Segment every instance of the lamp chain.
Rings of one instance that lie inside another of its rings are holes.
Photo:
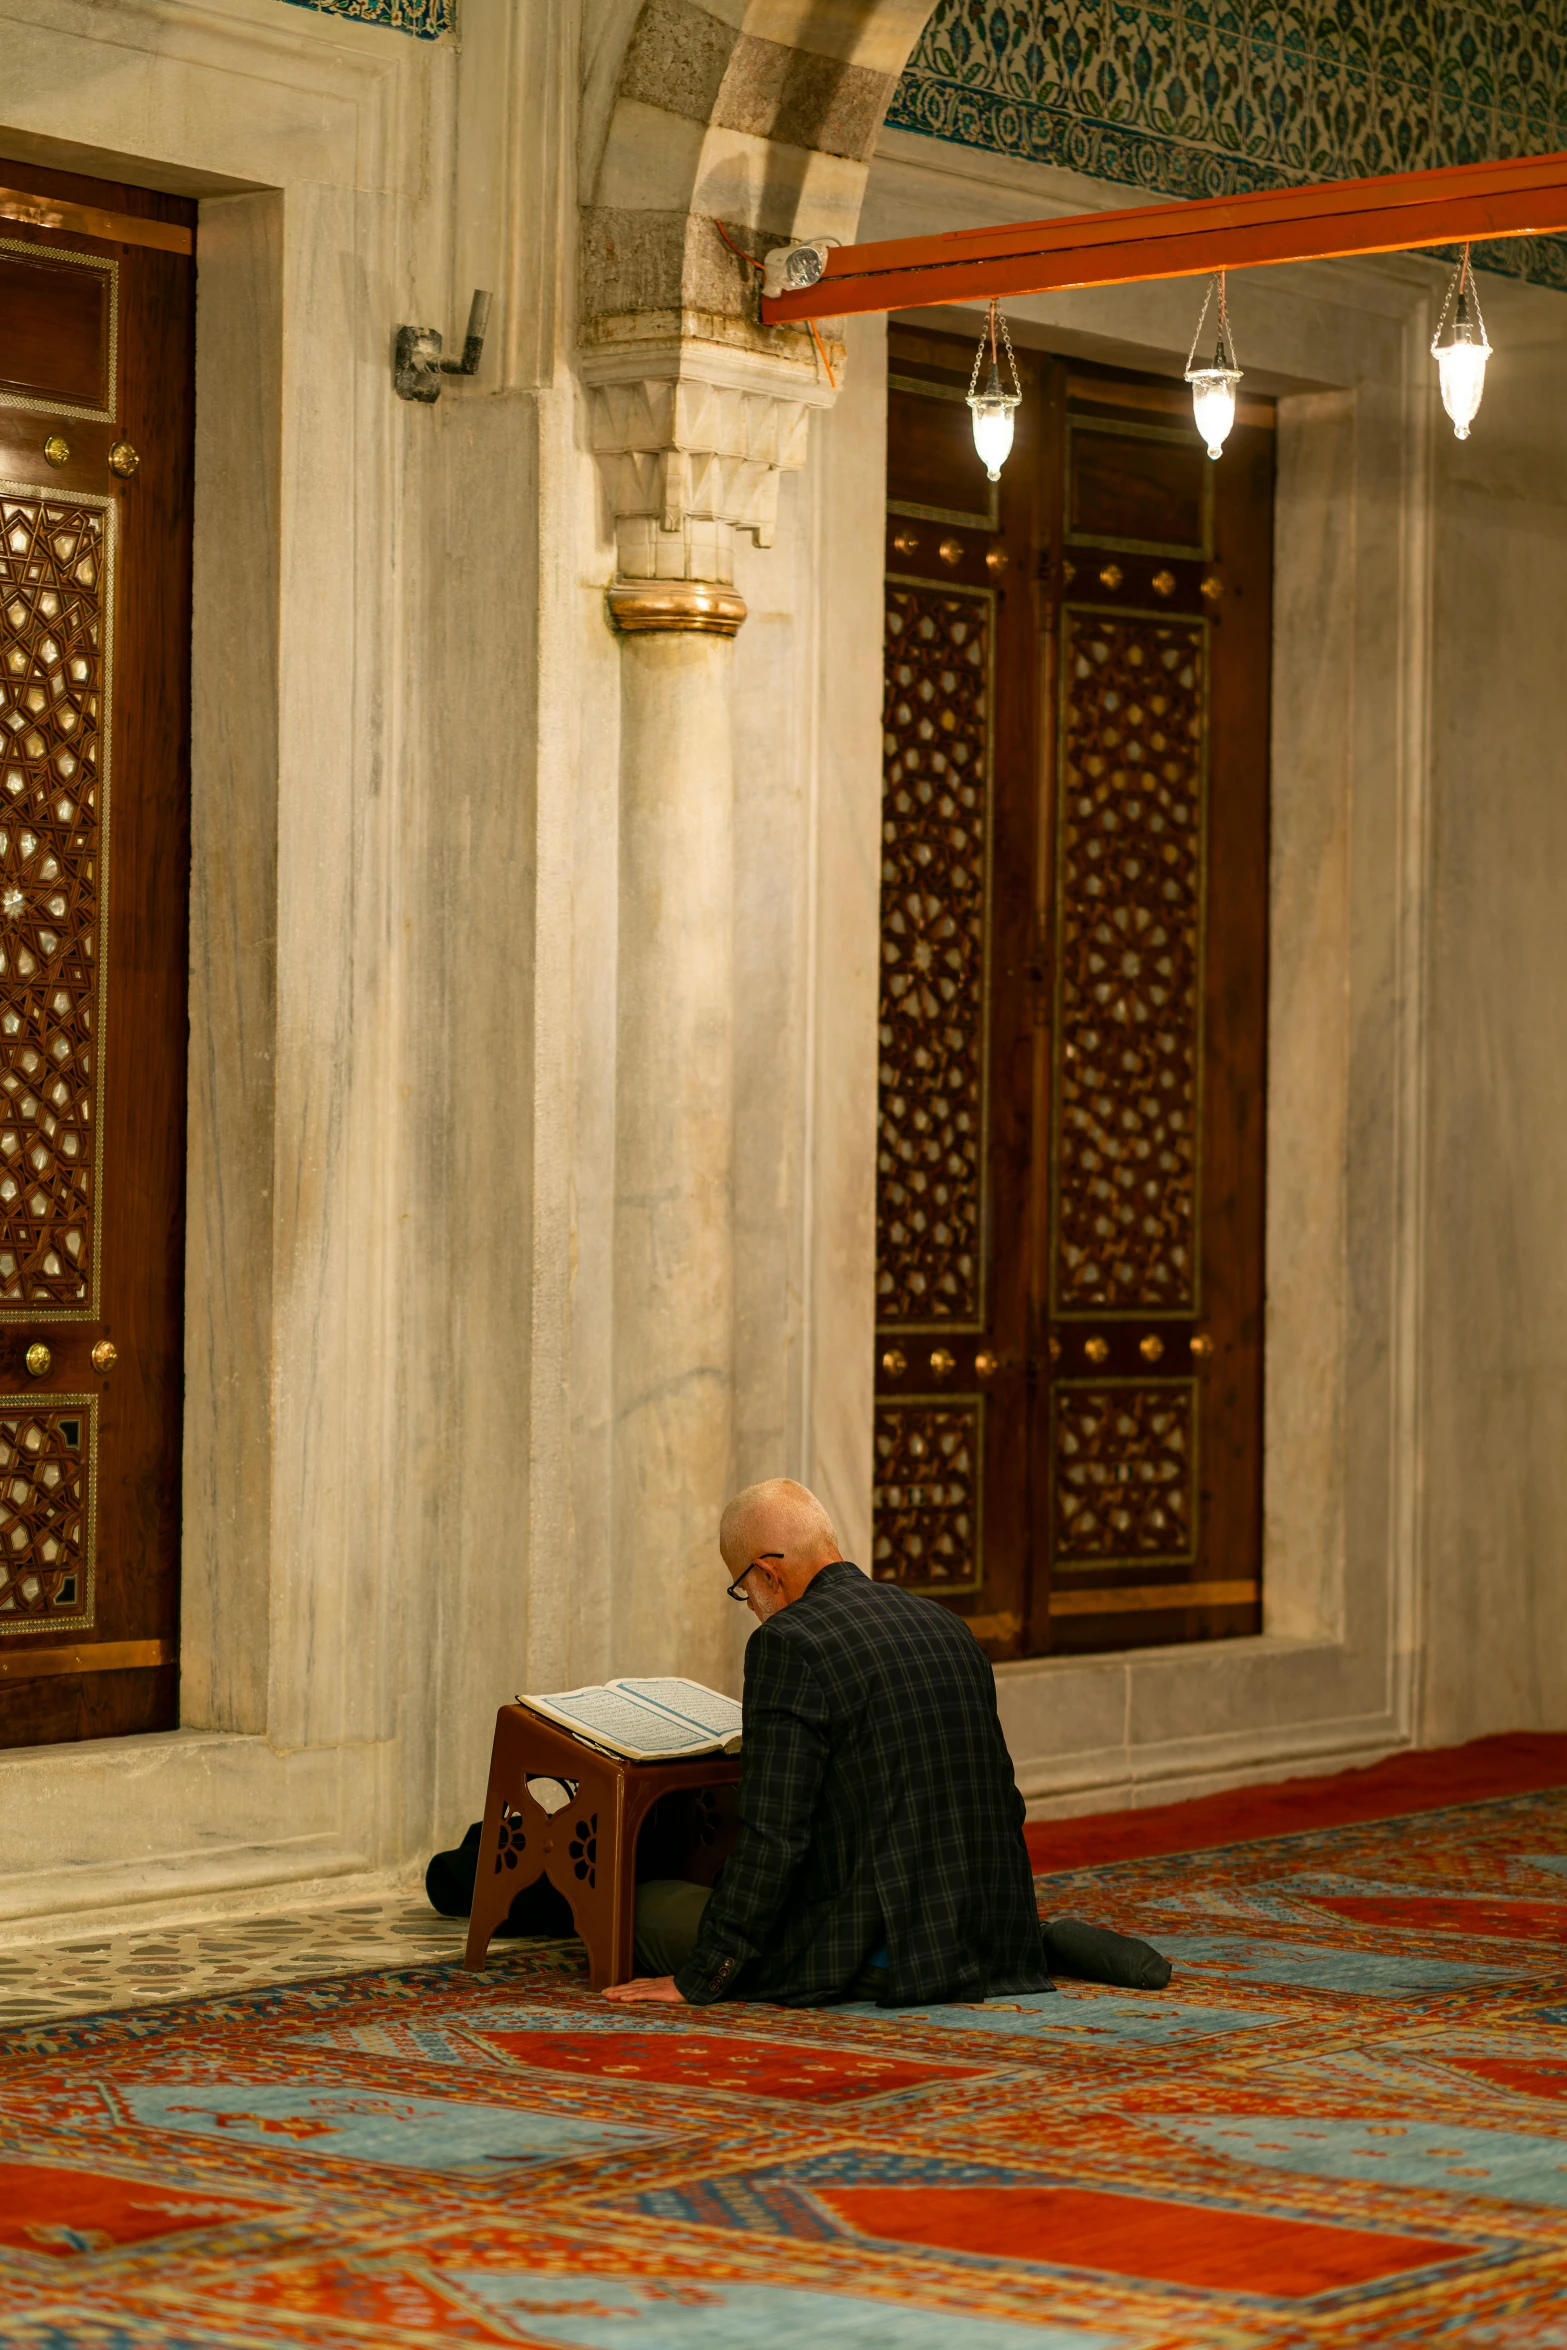
[[[992,369],[999,377],[999,362],[997,348],[997,329],[999,324],[1001,343],[1007,356],[1013,392],[1020,395],[1020,387],[1015,358],[1005,315],[999,311],[998,300],[992,297],[989,304],[988,339]],[[968,396],[972,400],[977,393],[980,369],[986,348],[986,338],[983,334],[976,348]]]
[[[1210,277],[1188,357],[1187,375],[1191,375],[1197,364],[1197,353],[1210,307],[1217,291],[1219,344],[1215,365],[1233,370],[1237,368],[1232,334],[1228,318],[1226,272],[1220,269]]]
[[[1433,349],[1440,343],[1455,301],[1462,302],[1466,295],[1473,307],[1482,343],[1488,339],[1478,298],[1478,288],[1469,284],[1471,245],[1466,241],[1463,247],[1459,266],[1449,278],[1433,342]]]

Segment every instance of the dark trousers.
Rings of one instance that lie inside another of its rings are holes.
[[[692,1954],[711,1889],[682,1880],[652,1879],[637,1886],[635,1922],[635,1961],[639,1974],[659,1976],[676,1974]],[[843,1996],[861,2001],[878,1999],[887,1982],[887,1968],[863,1966]]]
[[[1046,1961],[1052,1974],[1131,1988],[1159,1989],[1169,1982],[1170,1963],[1145,1942],[1063,1916],[1047,1921],[1044,1927]],[[710,1889],[681,1880],[657,1879],[636,1888],[635,1956],[638,1973],[657,1975],[675,1974],[691,1955],[710,1894]],[[865,1966],[847,1989],[845,1997],[861,2001],[879,1998],[887,1979],[887,1969]]]

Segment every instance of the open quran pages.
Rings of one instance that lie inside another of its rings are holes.
[[[741,1707],[737,1702],[690,1680],[674,1676],[620,1680],[545,1696],[523,1695],[517,1700],[591,1744],[632,1760],[664,1761],[716,1752],[735,1753],[740,1747]]]

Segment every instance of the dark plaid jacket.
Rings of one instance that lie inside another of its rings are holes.
[[[700,2005],[731,1996],[810,2005],[839,1997],[885,1938],[890,1952],[889,2004],[914,2004],[1049,1988],[1022,1824],[1025,1811],[997,1715],[992,1668],[965,1626],[945,1609],[839,1562],[822,1569],[799,1600],[765,1622],[746,1648],[739,1836],[705,1915],[693,1954],[674,1979],[684,1998]]]

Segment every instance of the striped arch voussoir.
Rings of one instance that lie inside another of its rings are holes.
[[[931,12],[933,0],[672,0],[641,0],[621,54],[604,141],[583,222],[582,332],[586,345],[641,339],[651,332],[779,351],[779,332],[758,326],[753,273],[732,246],[757,259],[777,245],[808,237],[854,239],[870,154],[899,76]]]

